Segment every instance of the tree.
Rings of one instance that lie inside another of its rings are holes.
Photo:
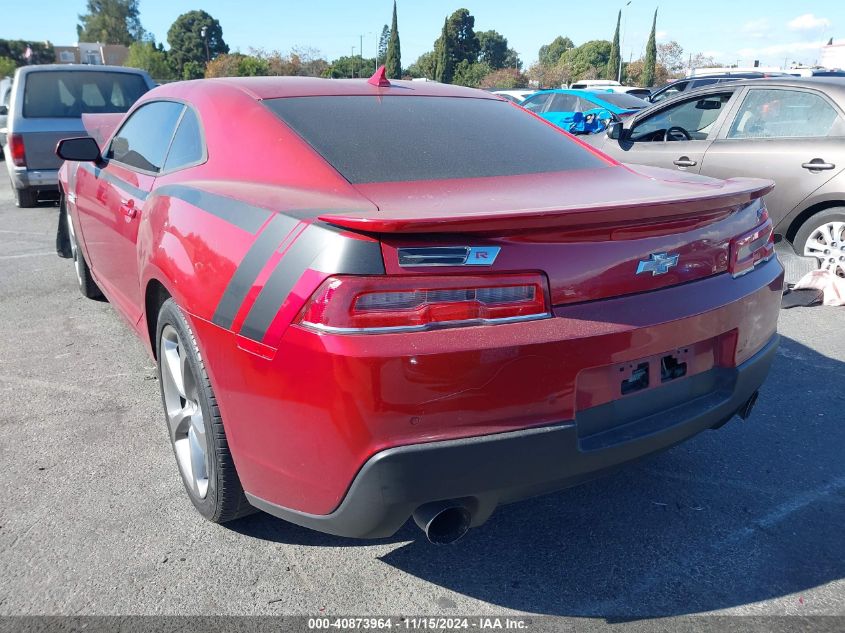
[[[470,62],[466,60],[462,60],[456,65],[452,82],[453,84],[465,86],[474,88],[479,86],[484,78],[489,75],[492,71],[491,67],[483,62]]]
[[[222,54],[218,56],[206,65],[205,78],[236,76],[241,77],[250,76],[265,76],[270,74],[270,66],[266,59],[253,55],[246,55],[239,53],[232,54]]]
[[[451,46],[451,40],[449,34],[449,21],[447,17],[444,22],[440,38],[435,42],[434,53],[434,80],[443,83],[451,83],[454,67],[454,55]]]
[[[647,44],[645,57],[643,63],[642,85],[645,87],[650,87],[655,85],[655,75],[657,60],[656,35],[656,25],[657,9],[655,9],[651,31]]]
[[[87,13],[79,16],[80,23],[77,27],[78,40],[84,42],[98,42],[104,44],[120,44],[128,46],[134,42],[142,40],[144,33],[139,16],[139,0],[87,0]]]
[[[435,51],[430,51],[423,54],[408,68],[408,73],[411,77],[433,79],[435,78]]]
[[[229,48],[223,40],[222,29],[219,22],[203,10],[194,10],[181,15],[174,21],[168,32],[169,53],[172,63],[179,74],[185,75],[184,68],[189,62],[193,62],[203,67],[206,63],[221,54],[229,53]],[[206,30],[206,35],[204,39],[202,34],[203,26]]]
[[[639,86],[646,86],[643,79],[645,62],[642,58],[629,63],[624,64],[624,74],[626,78],[626,83]],[[654,85],[661,85],[668,82],[670,78],[670,74],[667,68],[659,63],[655,66]]]
[[[202,79],[205,75],[205,64],[193,60],[189,60],[182,66],[181,73],[181,78],[185,80]]]
[[[43,64],[54,63],[56,58],[53,45],[49,42],[40,42],[36,43],[19,40],[8,40],[0,39],[0,57],[5,57],[14,61],[17,66],[22,66],[30,64]],[[25,52],[28,47],[31,51],[31,58],[25,59]]]
[[[685,66],[684,53],[683,49],[675,40],[661,44],[657,46],[657,59],[658,63],[666,68],[670,74],[674,74],[682,72]]]
[[[343,56],[332,61],[322,75],[328,78],[349,78],[353,76],[360,77],[369,77],[376,71],[376,62],[375,58],[363,58],[357,56]]]
[[[377,64],[382,63],[386,60],[386,56],[390,34],[390,29],[386,23],[383,27],[379,40],[377,54]]]
[[[391,79],[400,79],[402,75],[401,60],[401,51],[397,20],[397,13],[396,0],[394,0],[392,20],[386,55],[385,64],[386,76]]]
[[[620,38],[621,8],[618,14],[616,27],[610,51],[610,58],[607,65],[607,78],[611,80],[618,80],[620,75],[621,63]]]
[[[493,69],[500,69],[506,67],[507,58],[509,49],[507,39],[499,33],[494,30],[490,30],[477,33],[477,37],[479,42],[479,61],[486,63]]]
[[[552,67],[558,64],[566,52],[575,47],[573,42],[569,37],[557,36],[550,44],[541,46],[538,55],[539,63],[544,66]]]
[[[457,64],[462,61],[473,63],[478,60],[480,51],[479,41],[474,31],[474,18],[467,9],[461,8],[453,13],[447,20],[447,30],[450,41],[450,48],[453,58],[453,63]]]
[[[157,45],[151,41],[144,42],[134,42],[129,46],[128,54],[123,66],[142,69],[147,71],[155,80],[166,80],[175,79],[176,76],[170,63],[166,52],[161,44]]]
[[[573,76],[572,67],[570,63],[565,60],[561,60],[557,65],[551,66],[546,66],[539,62],[531,66],[527,72],[528,79],[539,88],[557,88],[564,87],[572,82]]]
[[[528,84],[528,78],[516,68],[510,67],[493,71],[482,79],[478,87],[485,89],[510,90],[514,89],[525,88]]]
[[[16,62],[12,59],[8,57],[0,57],[0,78],[5,77],[9,77],[13,76],[17,67]]]
[[[592,40],[566,52],[561,61],[570,65],[572,73],[575,79],[596,79],[605,73],[610,57],[612,46],[611,42],[604,40]]]

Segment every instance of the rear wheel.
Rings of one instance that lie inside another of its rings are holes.
[[[204,517],[220,524],[255,512],[246,499],[231,456],[218,406],[192,331],[180,309],[171,298],[160,307],[157,329],[157,352],[159,380],[170,439],[184,486],[193,504]]]
[[[841,277],[845,277],[845,207],[835,207],[820,212],[807,219],[796,234],[794,244],[795,251],[800,254],[818,259],[821,269],[828,270]]]
[[[14,189],[16,206],[20,208],[30,208],[35,206],[37,202],[37,198],[36,191],[28,188],[23,189]]]
[[[78,244],[71,216],[69,212],[65,210],[64,215],[70,247],[79,289],[83,296],[90,299],[98,299],[104,297],[92,276],[84,255]]]

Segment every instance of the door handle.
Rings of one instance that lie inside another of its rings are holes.
[[[692,167],[697,165],[697,161],[692,160],[685,156],[683,156],[673,162],[673,164],[679,167]]]
[[[831,163],[824,162],[824,159],[815,158],[809,162],[801,164],[802,168],[812,171],[830,170],[835,169],[836,165]]]
[[[120,208],[127,217],[129,219],[133,219],[137,214],[134,199],[129,199],[121,200]]]

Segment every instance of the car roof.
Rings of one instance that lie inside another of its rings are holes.
[[[146,71],[140,69],[129,67],[107,65],[71,64],[39,64],[19,67],[16,72],[22,74],[27,74],[35,72],[52,71],[87,72],[120,72],[125,73],[147,75]]]
[[[716,84],[680,93],[678,96],[714,90],[723,90],[730,86],[768,86],[806,88],[810,87],[820,89],[834,93],[841,97],[845,97],[845,77],[810,77],[781,76],[769,78],[751,79],[745,79],[734,81],[724,84]]]
[[[497,100],[503,99],[486,91],[434,82],[419,82],[392,80],[390,87],[380,87],[369,83],[363,79],[327,79],[311,77],[264,77],[228,77],[167,84],[156,89],[157,94],[166,94],[168,86],[192,84],[191,89],[201,91],[215,87],[223,86],[246,93],[258,100],[290,97],[319,96],[435,96],[462,97]]]

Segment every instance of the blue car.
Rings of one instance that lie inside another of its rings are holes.
[[[583,126],[584,119],[588,117],[596,121],[607,121],[615,116],[623,117],[634,113],[650,105],[648,102],[628,94],[609,91],[595,91],[580,89],[556,89],[539,91],[524,100],[520,105],[567,131],[586,131],[574,129]],[[575,115],[582,112],[583,117]]]

